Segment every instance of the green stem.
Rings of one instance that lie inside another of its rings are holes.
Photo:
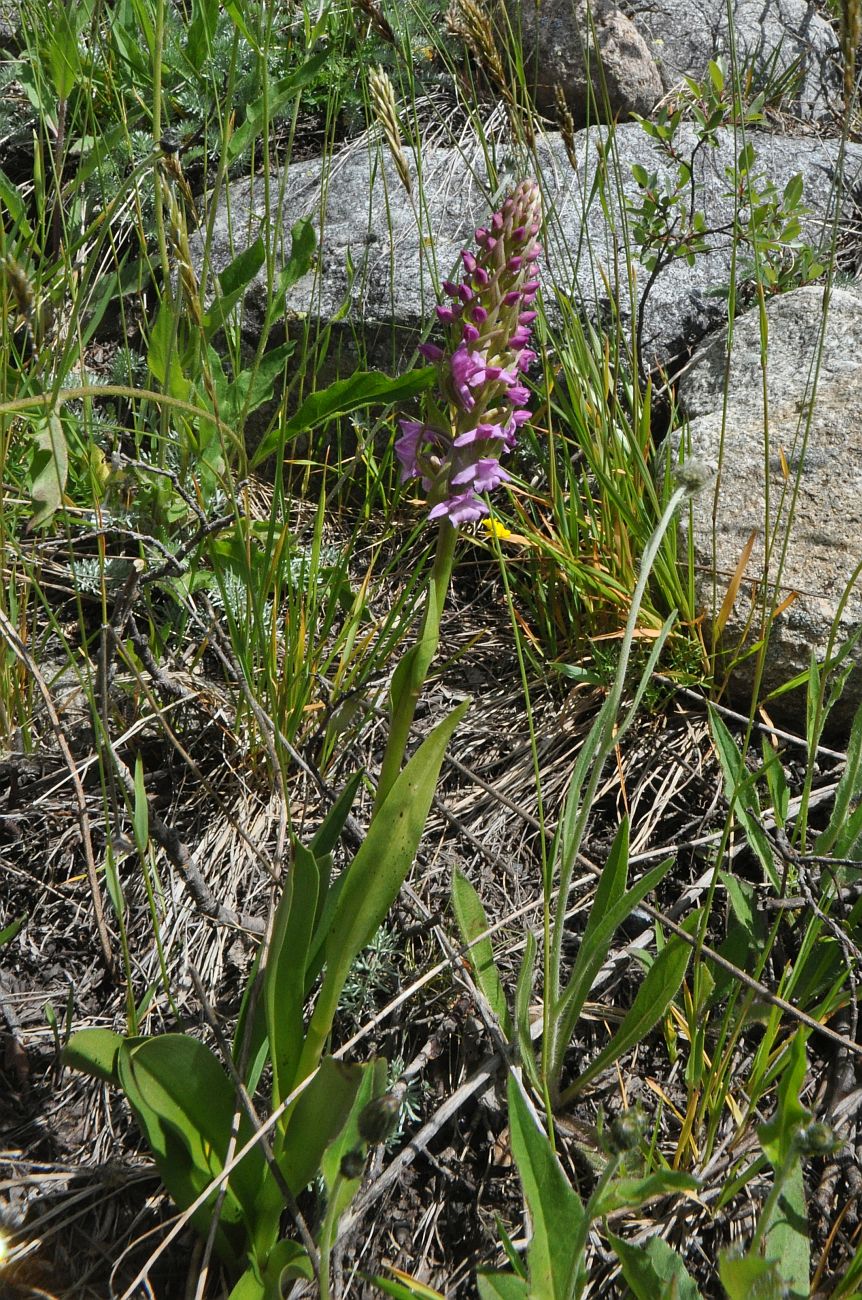
[[[390,733],[380,771],[372,817],[376,814],[392,787],[402,767],[418,700],[438,644],[440,618],[447,594],[453,568],[457,530],[445,519],[440,525],[427,602],[419,635],[415,644],[405,655],[395,672],[390,693],[391,705]]]
[[[319,1292],[320,1300],[330,1300],[330,1259],[335,1231],[338,1219],[338,1196],[344,1177],[340,1171],[336,1177],[327,1205],[319,1239]]]

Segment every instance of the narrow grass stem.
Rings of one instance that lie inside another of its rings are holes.
[[[549,966],[550,986],[545,988],[545,1004],[551,998],[551,1009],[548,1015],[548,1034],[543,1043],[543,1074],[549,1081],[552,1093],[560,1077],[570,1029],[565,1007],[566,992],[562,987],[563,945],[565,930],[565,917],[575,869],[589,814],[605,762],[615,743],[615,733],[629,659],[641,605],[652,568],[663,539],[679,505],[691,492],[689,485],[682,485],[675,490],[645,547],[622,642],[614,683],[594,727],[586,742],[594,751],[588,778],[581,798],[575,833],[560,855],[560,882],[557,913],[553,929],[551,956]]]

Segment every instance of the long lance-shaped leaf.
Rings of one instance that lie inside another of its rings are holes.
[[[546,1071],[549,1078],[558,1080],[562,1067],[562,1061],[594,979],[606,957],[614,934],[617,928],[661,881],[673,864],[674,858],[668,858],[651,870],[602,915],[598,912],[599,922],[593,927],[591,913],[588,945],[582,944],[569,982],[559,1001],[552,1008],[549,1042],[545,1046]],[[622,849],[623,845],[619,833],[613,849]]]
[[[429,735],[398,777],[372,822],[366,839],[358,851],[341,893],[326,943],[326,973],[309,1027],[296,1081],[301,1081],[317,1065],[329,1034],[342,989],[355,957],[372,939],[398,893],[415,856],[431,804],[447,743],[470,704],[466,700]]]
[[[629,1010],[611,1041],[564,1093],[560,1099],[560,1104],[565,1104],[592,1080],[649,1033],[663,1015],[682,983],[691,953],[691,946],[679,937],[672,937],[658,955],[647,973]]]
[[[578,1276],[583,1268],[582,1245],[584,1224],[584,1208],[577,1194],[570,1185],[546,1135],[538,1127],[516,1079],[510,1074],[508,1089],[508,1104],[512,1149],[532,1223],[532,1235],[527,1257],[530,1279],[529,1295],[536,1300],[567,1300],[576,1294]]]

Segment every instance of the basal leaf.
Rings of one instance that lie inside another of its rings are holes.
[[[180,1209],[186,1209],[223,1170],[236,1108],[233,1086],[214,1056],[204,1044],[185,1034],[167,1034],[156,1037],[124,1039],[116,1056],[119,1080],[137,1120],[149,1144],[163,1182]],[[220,1226],[216,1240],[221,1256],[233,1263],[253,1229],[253,1207],[265,1171],[260,1147],[254,1147],[231,1174],[220,1214]],[[200,1232],[208,1232],[211,1206],[217,1195],[214,1190],[211,1197],[191,1219]],[[251,1134],[246,1120],[239,1125],[238,1141],[241,1145]]]
[[[507,1038],[511,1038],[512,1028],[505,995],[495,962],[491,940],[487,933],[488,921],[478,893],[463,873],[456,869],[453,876],[452,891],[453,906],[463,944],[471,944],[466,957],[472,967],[477,984],[488,1002]]]
[[[326,940],[326,972],[309,1028],[298,1078],[303,1078],[315,1066],[326,1041],[347,974],[357,954],[370,942],[393,902],[414,859],[426,822],[447,743],[470,704],[466,700],[428,736],[401,772],[372,821],[366,837],[350,867]]]
[[[38,424],[34,439],[36,452],[30,489],[31,498],[34,509],[27,526],[28,531],[49,522],[62,503],[68,474],[68,453],[64,429],[61,420],[55,412],[51,412]]]
[[[701,1294],[687,1270],[681,1257],[662,1237],[654,1236],[644,1245],[630,1243],[610,1233],[609,1240],[620,1262],[624,1279],[636,1300],[701,1300]]]
[[[304,1011],[308,952],[317,908],[320,879],[316,859],[309,850],[297,842],[294,846],[293,861],[276,913],[264,977],[264,993],[267,1028],[273,1072],[273,1105],[278,1105],[293,1088],[304,1039]]]
[[[512,1150],[532,1222],[532,1235],[527,1255],[529,1274],[529,1294],[532,1300],[567,1300],[576,1293],[577,1280],[583,1269],[583,1233],[587,1227],[582,1203],[570,1185],[546,1135],[539,1129],[514,1075],[510,1074],[507,1093]]]
[[[106,1029],[95,1028],[79,1030],[72,1035],[62,1053],[63,1063],[71,1068],[78,1070],[104,1082],[119,1087],[119,1077],[117,1071],[117,1055],[124,1040],[121,1035]]]

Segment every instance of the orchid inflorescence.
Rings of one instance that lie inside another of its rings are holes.
[[[417,476],[428,494],[429,519],[447,519],[455,527],[487,516],[489,507],[480,496],[510,479],[499,458],[515,446],[518,429],[531,417],[524,405],[530,396],[522,380],[536,354],[528,348],[531,325],[537,314],[531,308],[537,294],[536,262],[540,255],[541,196],[535,180],[524,180],[493,215],[488,227],[475,230],[477,252],[462,251],[464,273],[460,282],[443,281],[443,288],[451,302],[436,308],[438,319],[448,328],[448,348],[427,342],[419,347],[423,357],[439,365],[441,402],[428,421],[400,420],[401,434],[394,446],[402,467],[402,482]]]

